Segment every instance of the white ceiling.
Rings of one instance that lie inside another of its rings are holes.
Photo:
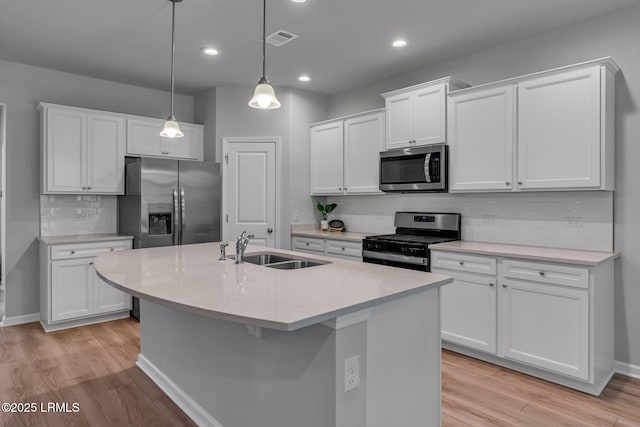
[[[331,94],[460,55],[636,4],[638,0],[309,0],[305,3],[295,3],[290,0],[267,0],[267,34],[279,29],[285,29],[299,35],[298,39],[282,47],[267,46],[267,74],[273,84],[300,87],[323,93]],[[0,58],[89,76],[167,90],[169,78],[171,1],[165,0],[0,0]],[[223,85],[254,85],[261,75],[261,20],[262,2],[258,0],[186,0],[177,4],[176,45],[176,86],[178,91],[192,94],[209,87]],[[204,57],[199,50],[204,45],[214,45],[221,53],[216,57]],[[389,46],[395,37],[405,37],[410,44],[401,50]],[[308,83],[297,82],[299,73],[309,73],[313,79]]]

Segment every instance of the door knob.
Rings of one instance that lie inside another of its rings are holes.
[[[273,228],[269,227],[267,230],[268,233],[272,233],[273,232]]]

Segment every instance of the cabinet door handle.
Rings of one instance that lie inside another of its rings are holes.
[[[490,288],[491,287],[494,287],[496,285],[493,283],[489,283]]]
[[[505,182],[505,185],[508,186],[510,185],[510,182]]]
[[[114,251],[115,249],[116,248],[112,247],[111,246],[110,251]]]
[[[462,266],[464,265],[464,262],[463,261],[459,261],[459,265]]]
[[[342,187],[339,187],[338,190],[341,191],[342,191]]]
[[[76,251],[75,250],[71,250],[70,252],[72,255],[76,253]]]
[[[518,180],[518,185],[523,185],[523,182],[519,181]]]
[[[540,271],[539,274],[541,276],[545,276],[545,272],[544,271]]]
[[[165,151],[164,151],[160,154],[167,155],[170,153]]]
[[[309,246],[309,242],[306,242],[306,246]]]
[[[89,264],[90,266],[94,265],[94,262],[90,262]]]
[[[89,186],[88,188],[87,186],[87,190],[91,190],[93,188]]]
[[[345,247],[342,247],[341,250],[344,251],[345,251]]]
[[[507,284],[503,284],[502,286],[503,288],[507,288]]]

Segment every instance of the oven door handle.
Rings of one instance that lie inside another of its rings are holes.
[[[377,252],[365,250],[364,249],[363,254],[363,258],[368,258],[400,262],[410,264],[427,266],[429,265],[428,258],[416,257],[402,255],[385,252]]]
[[[427,183],[431,183],[431,157],[431,153],[427,153],[425,156],[424,166],[424,170],[425,180]]]

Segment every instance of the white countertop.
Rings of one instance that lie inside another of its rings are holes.
[[[449,283],[453,280],[447,276],[360,262],[307,255],[295,252],[273,249],[267,251],[293,255],[299,258],[329,260],[329,264],[296,270],[280,270],[248,263],[236,265],[233,260],[219,261],[219,243],[200,244],[120,251],[101,254],[95,259],[95,266],[100,276],[120,289],[140,298],[221,319],[274,329],[289,331],[325,321],[352,312],[416,293],[427,288]],[[264,247],[248,246],[246,254],[265,251]]]
[[[485,242],[465,241],[461,240],[441,243],[430,245],[429,248],[433,250],[446,251],[515,258],[562,263],[575,264],[589,266],[594,266],[620,256],[617,253],[554,248],[533,246],[506,244]]]
[[[320,231],[318,224],[291,224],[291,235],[296,236],[327,239],[336,240],[354,241],[361,242],[365,237],[375,235],[384,234],[382,233],[371,233],[349,232],[336,232]]]
[[[91,242],[105,241],[128,240],[134,239],[132,235],[124,235],[116,233],[103,233],[101,234],[84,234],[76,235],[54,236],[40,236],[39,240],[43,243],[52,245],[53,244],[82,243]]]

